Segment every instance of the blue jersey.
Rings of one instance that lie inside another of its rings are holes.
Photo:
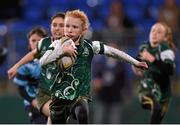
[[[15,84],[19,86],[24,87],[25,90],[29,97],[34,98],[36,97],[38,85],[38,81],[40,76],[40,72],[41,70],[38,60],[35,60],[30,62],[26,64],[25,64],[18,68],[16,77],[13,80]],[[24,102],[25,106],[29,105],[32,103],[25,99],[24,98]]]

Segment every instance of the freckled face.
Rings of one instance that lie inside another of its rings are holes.
[[[82,22],[79,18],[76,18],[69,16],[65,18],[65,23],[64,32],[66,37],[70,38],[74,41],[76,41],[82,34],[83,33]]]

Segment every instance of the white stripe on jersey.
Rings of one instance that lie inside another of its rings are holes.
[[[99,54],[100,50],[100,41],[94,41],[92,42],[93,50],[94,54]]]
[[[161,52],[160,56],[162,61],[166,60],[164,59],[170,59],[168,60],[174,61],[175,57],[175,55],[173,51],[169,49],[167,50],[166,50],[162,52]]]

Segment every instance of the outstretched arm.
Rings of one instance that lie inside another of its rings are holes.
[[[122,60],[131,64],[135,66],[136,67],[143,69],[144,69],[148,68],[147,64],[144,62],[140,62],[124,52],[115,48],[105,45],[104,46],[104,54],[111,57]]]
[[[33,60],[35,57],[35,55],[37,51],[36,49],[32,51],[27,54],[19,61],[13,66],[9,69],[7,73],[8,73],[8,78],[11,79],[15,76],[18,68],[22,65],[28,63],[28,62]]]

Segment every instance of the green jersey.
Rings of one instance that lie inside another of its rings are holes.
[[[101,42],[98,42],[99,45],[98,45],[100,49],[99,50],[95,52],[93,46],[91,42],[83,39],[81,39],[80,45],[76,46],[77,48],[78,53],[76,63],[70,68],[64,71],[58,78],[55,84],[51,87],[52,95],[52,96],[57,98],[69,100],[73,100],[78,98],[81,97],[85,97],[90,99],[90,91],[91,73],[91,62],[94,55],[95,54],[99,54],[103,53],[104,50],[103,45]]]
[[[56,76],[55,74],[57,74],[57,71],[55,63],[52,63],[45,66],[42,66],[41,69],[41,74],[39,87],[45,92],[48,94],[49,94],[49,86],[53,83]],[[39,58],[41,58],[48,49],[51,44],[53,40],[51,37],[47,37],[43,39],[39,42],[38,41],[37,49],[37,53],[36,57]]]
[[[52,43],[49,48],[40,60],[40,65],[45,66],[52,63],[56,63],[57,67],[56,69],[60,68],[58,73],[57,71],[57,77],[55,77],[55,82],[50,86],[50,90],[52,95],[52,97],[60,98],[61,99],[72,100],[76,99],[80,97],[90,98],[90,92],[91,72],[91,62],[93,58],[94,54],[104,54],[110,57],[116,58],[117,59],[126,61],[136,66],[139,62],[124,52],[106,45],[99,41],[95,41],[91,42],[81,38],[80,43],[78,46],[76,46],[78,54],[77,57],[75,64],[74,64],[69,68],[64,71],[61,70],[61,60],[62,54],[63,54],[61,50],[62,48],[62,43],[63,39],[57,40]]]
[[[171,92],[170,87],[170,77],[173,73],[174,65],[175,65],[174,60],[175,56],[173,51],[172,50],[169,46],[169,45],[164,42],[165,43],[161,43],[158,47],[151,47],[149,43],[144,43],[146,44],[141,45],[139,51],[141,52],[145,49],[156,58],[154,62],[147,62],[149,67],[148,69],[144,71],[144,76],[141,81],[141,88],[148,89],[149,88],[148,92],[149,91],[153,90],[155,87],[154,91],[155,90],[158,90],[153,92],[156,94],[157,94],[157,96],[158,100],[162,100],[166,98],[168,95],[169,97]],[[142,89],[141,90],[142,93]],[[140,58],[139,59],[140,61]]]

